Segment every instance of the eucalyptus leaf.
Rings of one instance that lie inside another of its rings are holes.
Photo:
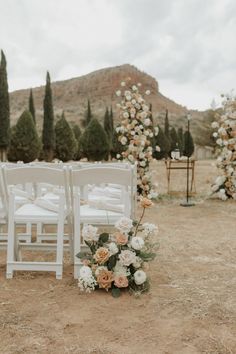
[[[107,264],[108,270],[112,270],[115,266],[117,261],[116,256],[117,255],[112,255],[109,259]]]
[[[116,287],[112,288],[111,293],[112,291],[112,295],[115,299],[116,298],[120,297],[121,293],[121,290],[118,288],[114,288]]]
[[[107,233],[102,233],[101,235],[100,233],[99,239],[99,243],[106,243],[107,242],[109,238],[109,234]]]

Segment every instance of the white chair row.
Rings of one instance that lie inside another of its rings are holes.
[[[74,276],[77,277],[80,265],[79,260],[75,257],[81,248],[81,242],[80,229],[81,225],[87,223],[103,225],[113,225],[122,216],[131,217],[131,212],[135,187],[134,180],[135,168],[125,168],[109,166],[99,166],[97,165],[75,169],[72,167],[55,168],[36,166],[19,167],[18,165],[13,168],[8,166],[2,167],[2,183],[3,187],[9,196],[8,208],[7,265],[7,270],[6,274],[7,278],[12,278],[14,270],[27,270],[52,271],[56,273],[56,278],[61,279],[63,269],[64,229],[65,223],[69,229],[69,247],[74,265]],[[109,184],[121,186],[120,192],[124,203],[124,208],[118,212],[104,209],[94,208],[86,204],[81,205],[80,196],[82,190],[89,185],[94,185],[98,186],[103,184],[107,185]],[[57,231],[55,237],[55,243],[35,242],[22,242],[16,234],[16,226],[28,224],[27,223],[39,225],[37,223],[56,225]],[[56,259],[52,262],[43,262],[23,261],[21,251],[23,248],[34,250],[56,250]],[[33,191],[29,199],[25,198],[25,202],[19,206],[16,201],[16,191],[15,186],[24,185],[31,184]],[[53,186],[58,197],[57,204],[45,199],[37,194],[39,184],[46,186]]]

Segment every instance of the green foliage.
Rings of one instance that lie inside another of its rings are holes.
[[[191,133],[192,132],[185,131],[184,136],[184,147],[183,152],[184,156],[186,156],[191,157],[194,151],[194,144],[193,139]]]
[[[20,117],[16,125],[12,127],[11,134],[10,145],[8,153],[8,157],[9,161],[22,161],[26,163],[33,161],[38,158],[40,151],[41,147],[41,143],[37,133],[36,129],[31,113],[28,111],[24,111]]]
[[[42,141],[43,145],[44,157],[46,161],[52,161],[54,152],[55,144],[54,119],[53,105],[52,98],[52,94],[50,78],[49,72],[47,72],[46,81],[45,93],[44,102],[44,113],[43,124]]]
[[[4,159],[3,155],[5,152],[9,144],[10,140],[10,114],[9,95],[8,90],[7,69],[7,65],[5,56],[3,51],[1,51],[0,75],[0,144],[1,156],[1,160]]]
[[[80,128],[79,125],[74,123],[72,126],[72,129],[74,133],[74,135],[77,141],[78,140],[79,140],[81,136],[82,133]]]
[[[85,126],[85,128],[89,125],[90,121],[94,118],[93,117],[91,109],[90,100],[88,99],[87,103],[87,107],[85,115],[85,117],[82,122],[84,128]]]
[[[170,133],[169,135],[170,131],[169,124],[168,114],[168,110],[166,110],[165,120],[164,127],[164,132],[167,138],[170,138]]]
[[[153,157],[159,160],[160,159],[167,158],[170,150],[170,143],[168,139],[160,126],[158,126],[159,130],[158,134],[155,138],[155,147],[157,144],[160,148],[160,152],[159,152],[155,150],[153,152]]]
[[[33,92],[31,88],[29,98],[29,112],[31,113],[34,123],[36,124],[35,108],[34,105]]]
[[[110,116],[109,114],[110,118],[110,126],[113,133],[114,131],[114,125],[113,112],[112,107],[111,105],[110,112]]]
[[[178,142],[178,147],[180,152],[180,156],[184,155],[183,154],[184,143],[183,128],[181,127],[179,128],[178,129],[178,134],[177,132]]]
[[[82,134],[81,130],[78,124],[73,124],[72,128],[74,133],[74,135],[77,141],[77,149],[74,159],[76,160],[80,160],[82,156],[81,151],[81,144],[80,142]]]
[[[81,138],[81,148],[84,156],[88,158],[88,160],[95,161],[99,161],[107,158],[109,151],[109,146],[108,139],[106,133],[103,128],[100,124],[97,119],[93,118],[90,122],[88,126],[86,128]]]
[[[104,129],[107,135],[108,140],[109,144],[109,150],[113,149],[112,148],[113,136],[113,129],[111,120],[111,116],[110,116],[108,108],[107,107],[105,112],[104,119]]]
[[[170,131],[170,135],[171,147],[171,151],[174,151],[178,146],[178,138],[176,130],[173,126]]]
[[[126,150],[126,147],[120,143],[120,141],[118,139],[119,134],[114,130],[112,142],[112,147],[110,153],[112,158],[117,158],[117,154],[122,154],[122,152]]]
[[[71,160],[74,158],[77,152],[77,148],[78,144],[73,131],[68,122],[67,122],[63,112],[62,116],[57,122],[55,126],[56,147],[55,151],[56,155],[56,157],[64,162]]]

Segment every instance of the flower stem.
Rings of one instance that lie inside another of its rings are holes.
[[[144,216],[145,210],[145,209],[144,207],[140,218],[137,224],[134,235],[135,237],[137,235],[138,229]]]

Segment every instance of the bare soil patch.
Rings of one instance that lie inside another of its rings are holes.
[[[66,256],[63,280],[57,281],[54,276],[48,273],[19,273],[11,280],[5,280],[5,252],[0,252],[0,353],[7,354],[45,354],[75,353],[118,354],[195,354],[199,353],[222,354],[236,354],[236,202],[231,201],[223,202],[213,198],[206,199],[212,180],[216,174],[216,170],[211,161],[203,161],[196,164],[196,181],[197,193],[195,197],[196,205],[190,208],[180,207],[181,194],[166,195],[166,172],[163,162],[153,163],[153,169],[156,173],[155,177],[158,181],[161,198],[146,215],[145,220],[159,225],[159,236],[160,246],[158,258],[151,264],[150,273],[152,286],[150,292],[137,299],[125,292],[120,298],[116,299],[102,291],[98,291],[89,295],[80,293],[72,275],[73,270]],[[171,186],[177,191],[184,191],[185,181],[184,171],[175,171],[172,176]]]

